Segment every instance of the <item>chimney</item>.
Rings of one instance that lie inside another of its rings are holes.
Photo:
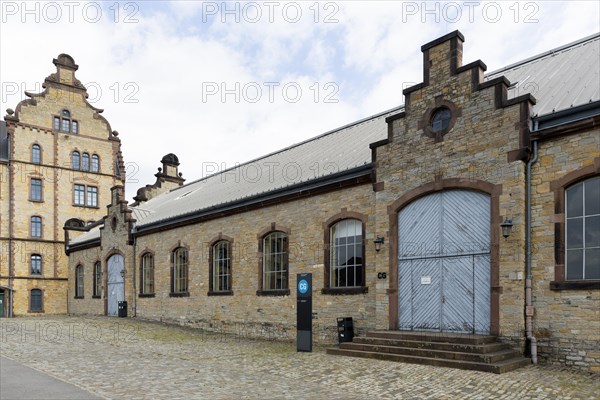
[[[149,200],[161,194],[183,185],[186,180],[182,178],[182,174],[178,172],[179,161],[177,156],[170,152],[161,159],[162,166],[155,175],[157,179],[153,185],[146,185],[145,187],[138,189],[137,194],[134,198],[134,202],[131,206],[137,206],[141,203]]]

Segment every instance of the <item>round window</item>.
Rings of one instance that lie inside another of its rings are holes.
[[[433,113],[431,121],[431,128],[434,133],[439,133],[448,129],[452,116],[451,112],[447,107],[443,107],[438,109]]]

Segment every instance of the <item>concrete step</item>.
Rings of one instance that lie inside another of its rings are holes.
[[[509,359],[519,357],[519,353],[509,348],[487,353],[481,353],[465,351],[450,351],[431,348],[405,347],[393,346],[365,343],[351,342],[353,343],[344,343],[340,344],[340,349],[354,350],[358,351],[382,353],[395,354],[427,358],[455,360],[460,361],[466,361],[484,363],[495,363]]]
[[[364,336],[359,336],[353,338],[353,343],[369,344],[376,345],[426,349],[474,353],[485,354],[510,349],[510,345],[505,343],[495,342],[480,344],[470,344],[439,342],[433,342],[413,340],[397,339],[392,339]]]
[[[326,350],[328,354],[368,358],[418,364],[462,369],[496,373],[504,373],[530,364],[530,360],[523,357],[518,357],[500,361],[493,363],[489,363],[439,358],[423,357],[401,354],[368,351],[354,350],[339,348],[331,348]]]
[[[388,339],[433,342],[479,345],[496,342],[497,338],[494,336],[470,334],[435,332],[424,332],[402,331],[371,331],[366,334],[367,337]]]

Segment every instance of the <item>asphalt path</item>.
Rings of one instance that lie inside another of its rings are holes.
[[[51,400],[77,400],[102,399],[78,387],[55,378],[47,374],[25,366],[8,358],[0,357],[0,400],[36,400],[40,399]]]

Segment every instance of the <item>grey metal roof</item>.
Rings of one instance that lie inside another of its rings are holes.
[[[513,98],[530,92],[536,98],[537,103],[533,108],[533,116],[541,116],[600,100],[600,33],[599,33],[508,66],[502,69],[487,74],[484,80],[490,80],[504,75],[512,84],[508,92],[508,99]]]
[[[252,197],[356,168],[371,162],[371,154],[369,144],[387,137],[387,125],[384,118],[404,110],[401,106],[329,132],[317,137],[191,183],[160,195],[131,209],[139,228],[204,210],[222,206]],[[538,101],[533,114],[541,115],[598,100],[600,88],[599,74],[600,66],[600,33],[531,58],[486,75],[485,80],[505,75],[513,85],[509,90],[509,99],[530,92]],[[73,240],[71,245],[90,241],[99,238],[99,226]]]
[[[369,144],[387,137],[387,125],[384,118],[400,111],[399,107],[324,134],[316,138],[300,143],[225,171],[191,183],[171,191],[141,204],[142,208],[150,213],[137,222],[139,227],[199,210],[221,205],[275,190],[280,189],[358,167],[372,162]]]
[[[71,240],[68,244],[69,245],[85,243],[100,238],[100,229],[101,225],[98,225],[93,227],[88,231]]]
[[[0,160],[7,161],[8,161],[9,151],[9,145],[8,134],[6,126],[6,124],[4,121],[0,121]]]

